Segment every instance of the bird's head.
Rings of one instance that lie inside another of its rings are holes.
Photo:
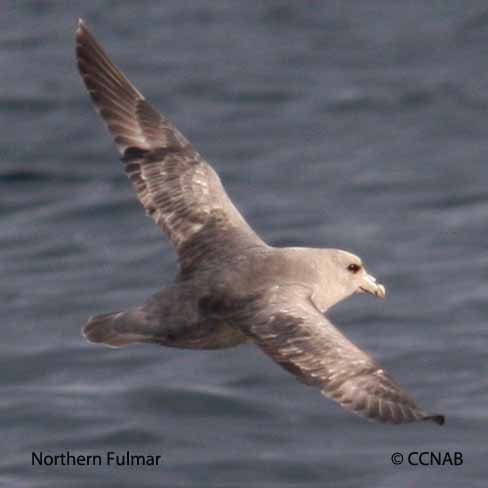
[[[355,293],[368,293],[376,297],[381,298],[385,298],[385,287],[381,284],[377,283],[376,279],[366,271],[360,257],[345,251],[333,249],[318,250],[316,257],[316,267],[321,281],[316,294],[317,305],[321,310],[325,310],[340,301]]]

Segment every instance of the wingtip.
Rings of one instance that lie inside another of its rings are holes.
[[[83,18],[79,17],[81,18],[78,18],[78,22],[76,30],[76,35],[79,36],[85,29],[86,31],[86,24]]]
[[[440,426],[444,425],[445,423],[445,416],[441,414],[435,414],[431,415],[425,416],[423,420],[428,420],[433,422]]]

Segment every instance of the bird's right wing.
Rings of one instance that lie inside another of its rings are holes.
[[[326,318],[315,307],[310,299],[310,291],[298,285],[293,286],[277,286],[265,295],[254,298],[247,303],[238,305],[234,314],[226,318],[242,330],[269,356],[282,367],[293,374],[304,383],[318,387],[324,395],[334,400],[347,410],[377,421],[396,424],[422,420],[431,420],[441,425],[444,421],[444,416],[428,414],[385,372],[371,356],[354,345]]]
[[[206,258],[215,257],[243,246],[265,245],[250,227],[228,197],[216,173],[169,120],[159,114],[108,57],[81,20],[76,35],[76,51],[79,71],[98,112],[106,123],[125,164],[125,169],[145,210],[168,236],[177,251],[182,271],[190,272],[194,266]]]

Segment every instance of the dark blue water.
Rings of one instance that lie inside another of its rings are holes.
[[[0,485],[9,487],[96,486],[341,487],[486,486],[488,450],[487,348],[488,238],[488,7],[485,1],[252,2],[178,1],[152,2],[52,2],[4,0],[0,20],[1,111],[0,150],[0,258],[2,310],[0,354]],[[387,287],[387,300],[381,302],[365,296],[354,297],[333,310],[332,317],[353,340],[371,352],[428,410],[447,414],[447,426],[417,424],[395,427],[373,424],[346,413],[312,389],[300,384],[252,346],[217,352],[196,352],[145,346],[111,349],[86,344],[79,333],[88,316],[136,305],[173,278],[176,268],[174,254],[157,227],[145,217],[124,175],[111,141],[93,110],[74,65],[74,33],[77,17],[82,15],[107,50],[146,96],[178,125],[219,172],[229,193],[254,227],[270,244],[339,247],[355,252]],[[99,454],[110,450],[162,455],[164,462],[156,468],[64,467],[32,467],[31,452]],[[393,466],[392,452],[425,451],[463,452],[462,466]]]

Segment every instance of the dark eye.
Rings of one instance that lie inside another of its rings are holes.
[[[348,271],[349,271],[355,274],[356,273],[360,271],[361,267],[360,265],[356,264],[352,263],[354,264],[351,264],[347,267]]]

